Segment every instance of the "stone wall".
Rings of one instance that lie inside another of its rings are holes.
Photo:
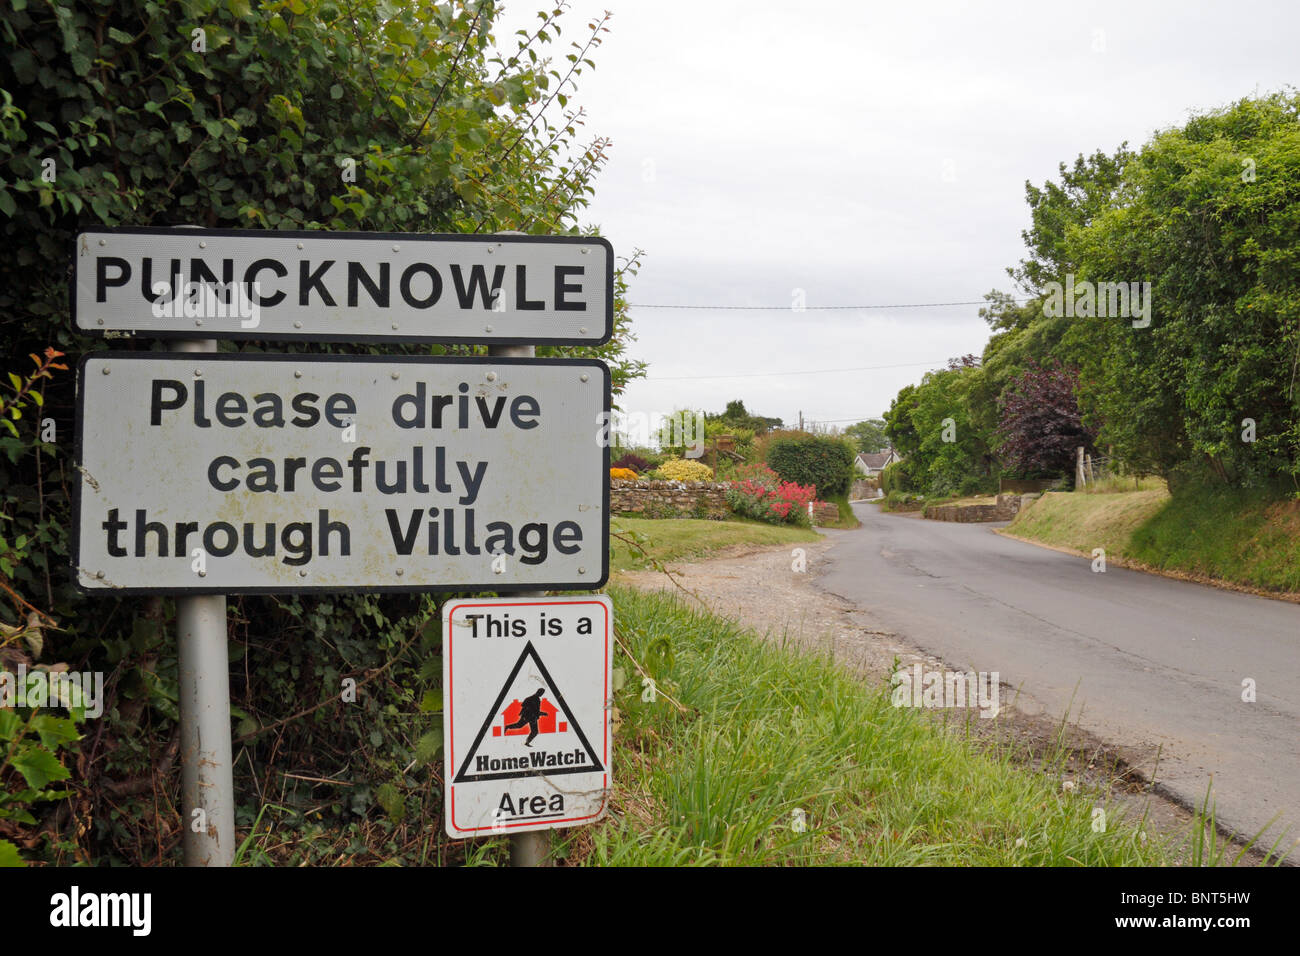
[[[922,513],[925,519],[967,523],[1001,521],[1009,521],[1017,514],[1021,506],[1021,495],[999,494],[995,504],[927,506]]]
[[[814,524],[818,526],[823,526],[835,523],[839,520],[839,507],[833,502],[815,502],[813,508],[813,512],[812,519]]]
[[[689,482],[641,479],[636,481],[610,480],[610,514],[649,518],[694,517],[698,518],[721,519],[728,517],[730,512],[725,495],[727,484],[722,482]]]
[[[1004,493],[1019,494],[1040,492],[1061,487],[1065,485],[1065,479],[1061,478],[1049,479],[1016,479],[1002,478],[999,483],[999,490]]]
[[[854,481],[850,490],[849,495],[850,500],[854,500],[871,499],[877,497],[878,483],[863,478],[859,478]]]

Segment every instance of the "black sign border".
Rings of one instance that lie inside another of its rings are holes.
[[[256,353],[140,352],[95,351],[84,354],[77,365],[75,464],[77,472],[73,492],[70,569],[73,586],[83,595],[159,595],[345,593],[492,593],[507,595],[540,590],[563,591],[598,591],[607,584],[609,576],[610,488],[609,484],[610,442],[605,442],[601,450],[602,474],[601,568],[599,580],[576,582],[535,582],[503,588],[500,581],[471,582],[442,585],[315,585],[229,588],[220,586],[202,586],[179,588],[121,587],[88,587],[82,584],[78,570],[82,516],[84,416],[86,366],[91,359],[118,361],[184,360],[199,363],[239,361],[296,364],[305,362],[370,363],[463,367],[486,366],[541,366],[592,369],[602,375],[602,407],[608,422],[610,418],[612,397],[610,370],[604,362],[598,359],[493,357],[395,356]],[[592,422],[594,442],[597,423]]]
[[[403,233],[312,230],[266,230],[172,227],[89,227],[76,232],[69,272],[69,303],[73,326],[79,333],[106,338],[191,339],[199,338],[244,341],[290,342],[294,341],[345,342],[375,344],[405,342],[431,344],[538,345],[600,346],[609,343],[613,334],[614,294],[614,250],[609,240],[600,236],[547,236],[484,234]],[[91,233],[150,235],[163,238],[244,237],[291,239],[375,240],[405,242],[499,242],[505,244],[533,243],[570,245],[597,244],[606,250],[606,297],[601,335],[556,338],[484,335],[424,336],[407,332],[387,334],[275,333],[204,328],[171,330],[94,327],[83,328],[77,324],[77,266],[80,237]]]

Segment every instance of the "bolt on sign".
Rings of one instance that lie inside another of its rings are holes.
[[[259,339],[306,338],[315,341],[384,341],[465,343],[598,345],[610,340],[613,320],[613,252],[609,241],[598,237],[487,236],[377,233],[121,228],[85,232],[77,236],[72,301],[76,326],[85,331],[146,333],[151,337]]]
[[[447,833],[454,838],[556,828],[594,822],[605,815],[611,783],[612,603],[607,595],[592,595],[572,598],[462,599],[448,601],[443,608],[444,768]]]
[[[595,424],[610,407],[609,368],[598,360],[100,352],[87,355],[79,365],[75,578],[81,589],[150,593],[240,593],[346,589],[376,591],[594,589],[606,582],[608,565],[608,445],[599,442]]]

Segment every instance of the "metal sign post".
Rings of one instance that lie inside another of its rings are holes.
[[[549,831],[531,831],[512,834],[509,838],[509,853],[511,867],[534,867],[546,865],[550,849]],[[488,347],[489,356],[532,358],[536,355],[535,345],[502,345]],[[543,591],[522,591],[517,594],[524,597],[537,597],[545,595]]]
[[[185,866],[224,867],[232,864],[235,850],[233,777],[226,611],[226,598],[223,593],[177,597],[178,671],[182,777],[183,857]],[[201,353],[217,351],[216,340],[190,340],[177,343],[177,351]]]

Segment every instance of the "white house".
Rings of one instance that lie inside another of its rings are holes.
[[[900,456],[891,447],[884,451],[873,453],[859,453],[855,459],[856,470],[867,477],[876,477],[888,465],[901,460]]]

